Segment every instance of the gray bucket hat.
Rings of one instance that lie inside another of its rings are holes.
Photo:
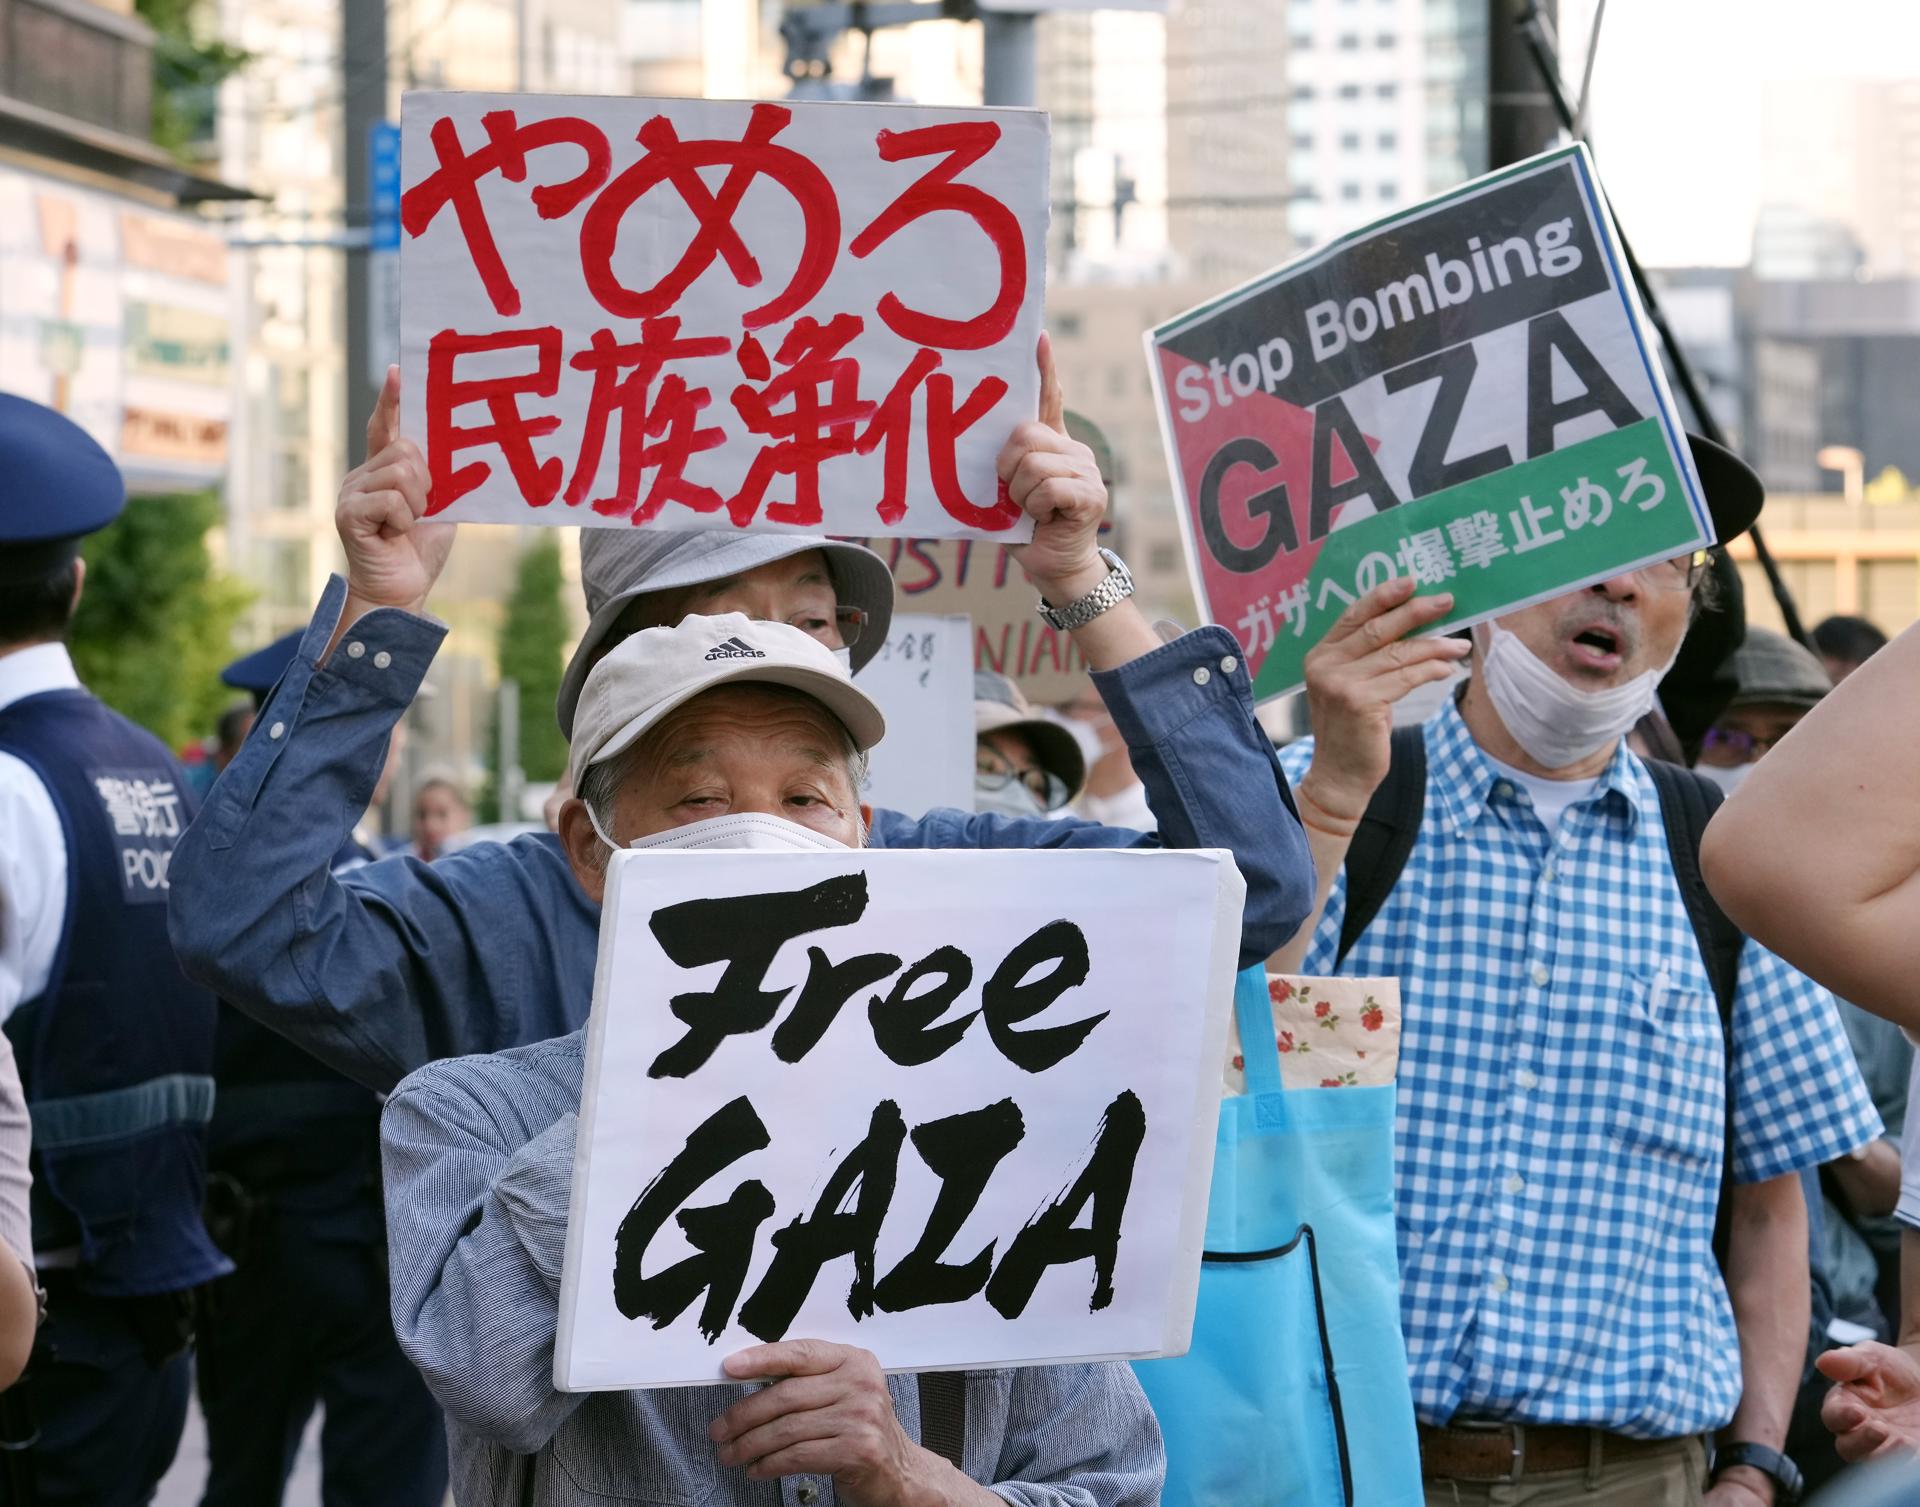
[[[556,707],[560,728],[570,738],[580,691],[610,632],[634,598],[651,593],[719,581],[798,554],[819,550],[826,556],[838,604],[865,610],[867,623],[851,653],[852,669],[857,672],[879,651],[888,634],[893,608],[894,580],[881,556],[860,545],[811,535],[639,529],[583,528],[580,534],[581,579],[590,622],[566,667]]]
[[[1764,704],[1811,708],[1832,688],[1826,669],[1814,655],[1785,635],[1760,627],[1748,627],[1743,645],[1730,657],[1728,666],[1738,686],[1728,705],[1735,707]]]
[[[1067,800],[1077,798],[1084,788],[1088,774],[1086,758],[1071,730],[1035,711],[1024,694],[1010,678],[994,671],[976,671],[974,681],[976,736],[1003,729],[1015,730],[1027,738],[1041,767],[1061,780],[1068,792]]]

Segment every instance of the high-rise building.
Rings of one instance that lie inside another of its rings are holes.
[[[1755,246],[1755,269],[1762,277],[1832,276],[1839,232],[1850,232],[1862,255],[1861,270],[1874,277],[1920,275],[1920,79],[1825,78],[1769,83],[1762,93],[1761,174],[1762,220]]]

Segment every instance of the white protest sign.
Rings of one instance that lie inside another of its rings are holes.
[[[1024,539],[1032,526],[999,487],[993,462],[1015,424],[1035,415],[1048,201],[1048,125],[1041,111],[411,91],[404,97],[401,200],[403,431],[424,448],[431,477],[430,513],[448,520]]]
[[[614,854],[603,911],[559,1312],[554,1381],[563,1391],[713,1383],[727,1354],[757,1343],[804,1336],[864,1346],[889,1369],[962,1368],[1181,1353],[1190,1339],[1245,886],[1227,853],[1216,851],[892,851],[708,853],[671,850]]]
[[[889,737],[874,752],[864,798],[869,804],[917,816],[937,807],[972,808],[975,743],[973,700],[972,625],[967,616],[894,615],[885,646],[859,671],[859,685],[878,703],[886,719]]]

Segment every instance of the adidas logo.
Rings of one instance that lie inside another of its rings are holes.
[[[707,661],[768,657],[764,652],[752,647],[736,637],[731,637],[713,647],[704,657]]]

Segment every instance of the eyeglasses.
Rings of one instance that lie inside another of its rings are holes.
[[[1065,782],[1058,776],[1038,767],[1017,769],[994,749],[981,745],[976,746],[976,781],[987,790],[1000,790],[1017,781],[1032,795],[1043,811],[1054,811],[1065,805],[1069,795]]]
[[[870,617],[866,609],[836,604],[828,617],[826,609],[808,609],[793,614],[786,620],[788,624],[824,642],[829,642],[836,629],[840,646],[850,648],[857,644]]]
[[[1711,563],[1711,551],[1701,549],[1642,567],[1638,573],[1654,589],[1672,591],[1693,590]]]
[[[1703,738],[1703,751],[1714,750],[1729,754],[1742,762],[1752,762],[1773,748],[1785,733],[1773,736],[1756,735],[1742,730],[1710,728]]]

